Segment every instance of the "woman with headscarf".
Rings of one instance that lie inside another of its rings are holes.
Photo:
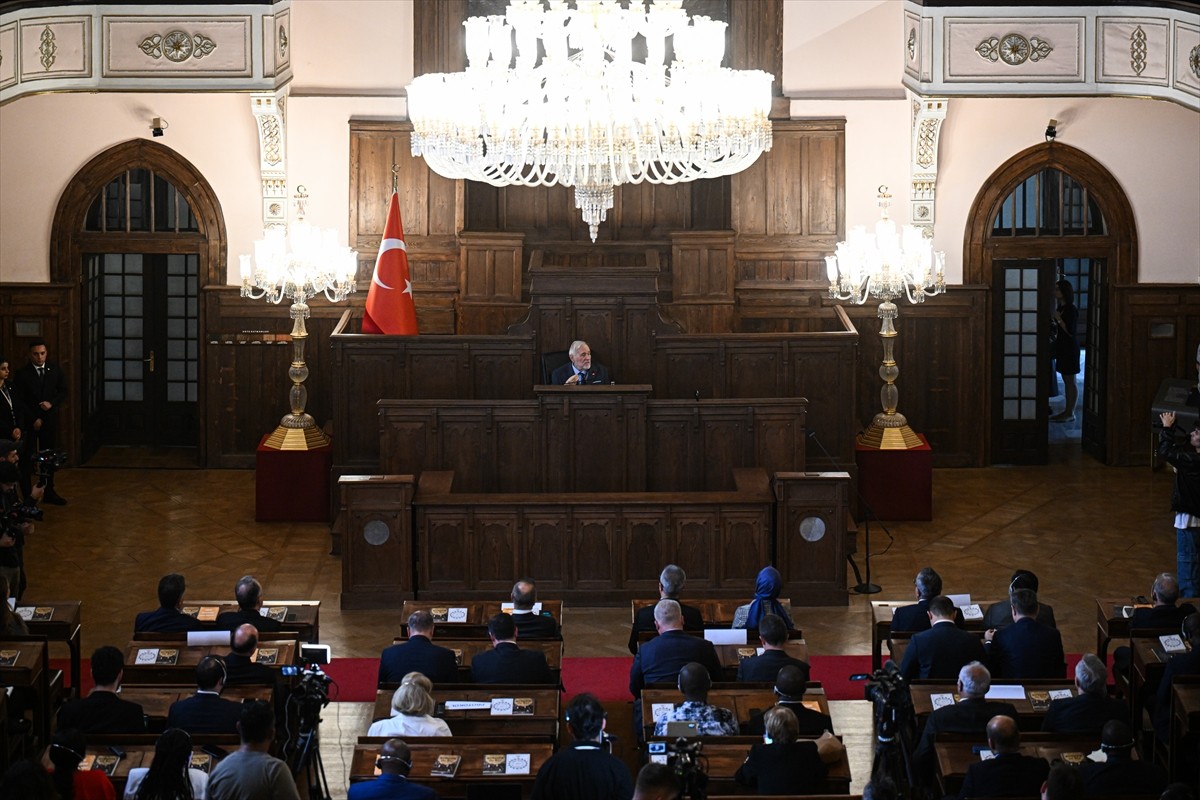
[[[781,575],[773,566],[767,566],[762,569],[757,576],[754,601],[738,607],[735,612],[731,628],[749,628],[756,629],[762,616],[768,613],[774,614],[782,618],[789,630],[796,628],[788,611],[778,600],[783,584]]]

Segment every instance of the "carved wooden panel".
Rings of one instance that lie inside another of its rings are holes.
[[[523,540],[522,563],[523,572],[515,573],[534,577],[545,596],[552,596],[570,585],[570,578],[567,560],[567,550],[569,539],[565,518],[558,512],[543,510],[540,506],[526,511],[524,515],[524,528],[526,534]]]
[[[344,477],[339,483],[342,513],[339,518],[342,550],[342,583],[341,606],[345,608],[364,608],[394,606],[400,601],[414,597],[413,542],[411,525],[414,484],[411,476],[365,477],[367,476]],[[447,542],[446,549],[453,550],[453,541]]]
[[[470,533],[469,519],[466,515],[447,510],[434,509],[428,510],[420,509],[416,537],[418,559],[418,582],[419,591],[429,590],[451,592],[464,591],[472,584],[470,568],[478,542]]]
[[[619,573],[615,563],[621,550],[617,537],[617,519],[610,509],[598,509],[582,508],[575,511],[567,549],[570,560],[570,574],[572,578],[572,588],[584,591],[602,592],[619,585]]]
[[[742,585],[746,587],[747,597],[753,596],[755,579],[746,576],[756,576],[760,569],[771,562],[771,554],[769,530],[769,522],[758,511],[724,508],[721,513],[720,528],[720,539],[721,557],[717,562],[721,572],[714,577],[718,584],[732,587]]]
[[[581,389],[570,387],[543,387],[538,390],[546,446],[543,491],[586,491],[591,492],[644,491],[646,486],[646,454],[645,447],[646,403],[649,387],[596,387]]]
[[[515,576],[523,574],[520,569],[521,548],[518,540],[520,527],[519,512],[514,508],[479,511],[474,516],[473,534],[471,538],[473,544],[471,556],[473,560],[472,583],[475,588],[494,592],[498,596],[503,596],[511,590]]]
[[[844,473],[824,473],[820,476],[782,473],[775,476],[774,486],[777,499],[775,541],[775,565],[786,578],[783,594],[789,596],[795,605],[819,604],[826,605],[845,605],[848,601],[846,590],[846,521],[850,485],[849,476]]]

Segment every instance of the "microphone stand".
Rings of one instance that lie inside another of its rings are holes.
[[[883,552],[887,553],[894,542],[894,537],[883,523],[878,518],[870,505],[860,492],[856,480],[855,487],[855,493],[864,511],[865,543],[865,552],[866,578],[863,582],[860,572],[851,555],[846,556],[859,582],[852,590],[860,594],[872,594],[881,592],[881,586],[871,582],[871,545],[870,524],[872,517],[888,537],[889,541],[888,545]],[[809,430],[806,437],[813,441],[834,467],[842,471],[847,471],[841,463],[827,450],[819,439],[815,430]]]

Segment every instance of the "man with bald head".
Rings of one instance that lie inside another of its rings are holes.
[[[977,797],[1028,797],[1039,796],[1041,788],[1049,773],[1049,763],[1043,758],[1023,755],[1020,751],[1020,734],[1014,717],[999,714],[987,723],[987,735],[988,747],[996,755],[992,758],[974,763],[969,767],[959,796],[960,800]]]
[[[231,652],[225,657],[226,675],[225,686],[249,684],[275,684],[277,675],[272,666],[256,663],[255,659],[258,648],[258,629],[249,623],[239,626],[233,633]]]
[[[433,789],[416,783],[410,783],[407,777],[412,767],[411,749],[401,738],[391,738],[384,743],[376,760],[376,765],[381,773],[370,781],[362,781],[350,784],[346,800],[435,800],[437,796]]]
[[[218,628],[234,630],[240,625],[248,623],[254,625],[259,632],[279,632],[283,626],[278,620],[262,616],[261,611],[263,603],[262,599],[263,591],[261,583],[251,575],[241,577],[235,586],[235,596],[238,606],[238,610],[222,612],[214,622]]]
[[[534,581],[525,577],[515,583],[509,597],[513,604],[512,619],[521,638],[555,638],[560,636],[559,626],[553,616],[544,611],[535,611],[536,597],[536,587]]]
[[[990,688],[991,676],[987,668],[977,660],[966,665],[959,672],[957,688],[961,698],[957,703],[934,710],[928,719],[915,754],[916,762],[928,778],[932,776],[934,764],[934,737],[940,732],[983,734],[989,720],[998,715],[1004,715],[1015,719],[1017,715],[1015,707],[1008,703],[985,700],[985,696]]]
[[[640,698],[642,690],[648,683],[676,681],[683,666],[691,662],[696,662],[709,673],[713,681],[721,678],[721,667],[714,645],[701,637],[683,632],[683,619],[679,603],[673,600],[660,600],[655,607],[655,627],[659,635],[640,647],[634,659],[630,675],[630,692],[636,698]]]
[[[736,717],[730,709],[709,705],[707,699],[713,681],[707,669],[698,662],[684,664],[679,673],[677,686],[684,697],[684,702],[675,705],[655,721],[654,736],[666,736],[668,724],[674,722],[695,722],[697,727],[696,735],[706,736],[737,735],[739,731]]]
[[[1091,797],[1105,795],[1157,795],[1167,787],[1167,777],[1162,768],[1149,759],[1134,759],[1135,736],[1130,726],[1123,720],[1110,720],[1102,727],[1100,751],[1105,754],[1105,761],[1099,763],[1086,758],[1080,768],[1085,796]]]
[[[1135,608],[1130,616],[1129,623],[1130,629],[1161,628],[1178,628],[1187,616],[1196,612],[1196,608],[1190,603],[1179,604],[1180,586],[1175,576],[1169,573],[1160,573],[1155,579],[1152,586],[1151,597],[1152,607]]]

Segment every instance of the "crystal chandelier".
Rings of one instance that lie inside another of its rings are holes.
[[[416,78],[407,88],[413,155],[423,156],[431,169],[446,178],[475,180],[498,186],[571,186],[593,241],[613,202],[614,186],[643,182],[669,184],[733,174],[751,165],[773,143],[769,117],[773,76],[763,71],[722,68],[727,23],[700,16],[690,19],[679,0],[650,0],[645,7],[620,0],[577,0],[574,9],[564,0],[513,0],[504,16],[472,17],[464,22],[468,66],[464,73],[430,73]],[[646,62],[632,60],[634,38],[645,37]],[[674,61],[666,65],[666,38],[673,37]]]
[[[898,392],[895,382],[899,372],[894,356],[896,306],[893,301],[905,295],[910,303],[921,303],[928,296],[945,293],[944,268],[945,253],[933,251],[931,241],[916,227],[906,224],[900,232],[888,215],[891,198],[886,186],[879,186],[881,216],[873,234],[868,234],[864,226],[857,226],[851,230],[847,241],[837,243],[836,255],[826,257],[830,298],[863,305],[869,296],[879,300],[878,317],[882,320],[880,334],[884,351],[879,373],[884,382],[880,395],[883,412],[875,415],[871,424],[858,438],[859,444],[880,449],[907,449],[922,446],[922,440],[908,427],[906,417],[897,412]]]
[[[306,450],[329,445],[329,439],[306,411],[307,391],[303,384],[309,373],[303,356],[307,332],[304,320],[309,317],[308,299],[323,293],[330,302],[341,302],[356,289],[357,253],[337,244],[336,230],[314,228],[303,221],[308,197],[303,186],[298,186],[295,198],[298,219],[286,228],[271,228],[266,231],[263,239],[255,242],[253,262],[250,255],[240,255],[241,296],[256,299],[266,298],[270,303],[279,304],[285,296],[291,299],[293,358],[288,374],[293,383],[289,393],[291,412],[282,418],[280,424],[264,443],[268,448],[285,450]]]

